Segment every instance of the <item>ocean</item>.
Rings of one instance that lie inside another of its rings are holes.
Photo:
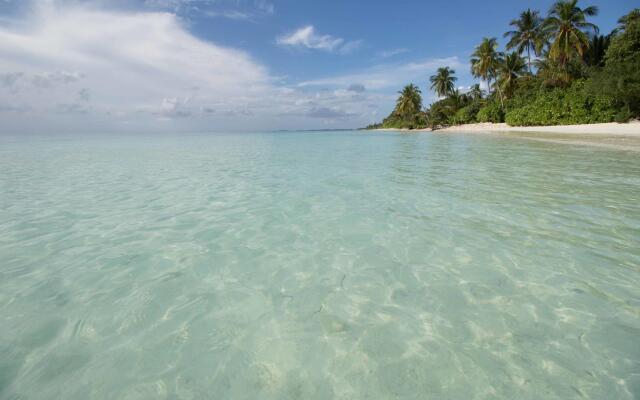
[[[0,135],[0,399],[632,399],[640,397],[640,156],[637,152],[485,134],[411,134],[355,131],[190,134]]]

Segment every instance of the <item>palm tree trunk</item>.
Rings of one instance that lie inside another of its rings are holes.
[[[529,73],[532,74],[531,62],[530,47],[531,46],[527,46],[528,59]]]
[[[504,111],[504,103],[501,89],[499,83],[498,84],[497,82],[496,87],[498,91],[501,104],[501,107]]]

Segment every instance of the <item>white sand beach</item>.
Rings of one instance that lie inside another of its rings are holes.
[[[537,132],[544,133],[574,134],[585,135],[593,134],[594,135],[627,135],[640,136],[640,121],[633,121],[628,123],[609,123],[593,124],[571,125],[545,126],[516,127],[510,126],[505,123],[481,123],[453,126],[439,130],[439,132],[528,132],[533,133]]]
[[[505,133],[510,132],[533,133],[547,133],[577,135],[608,135],[640,136],[640,121],[632,121],[628,123],[611,123],[568,125],[514,127],[504,123],[478,123],[452,126],[434,131],[439,133],[446,132],[490,133]],[[430,128],[413,130],[403,129],[381,128],[374,130],[381,131],[420,132],[432,132]]]
[[[430,129],[409,130],[405,129],[376,129],[380,131],[415,132],[432,132],[436,134],[460,133],[495,134],[514,136],[523,139],[543,142],[597,147],[640,152],[640,121],[634,121],[627,123],[610,123],[594,124],[547,126],[523,127],[515,127],[502,123],[479,123],[454,126],[434,131]]]

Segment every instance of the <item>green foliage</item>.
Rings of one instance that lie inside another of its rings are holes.
[[[614,28],[613,34],[617,34],[626,30],[629,25],[640,21],[640,8],[635,8],[626,15],[620,18],[618,21],[619,26],[615,30]]]
[[[517,53],[521,55],[526,50],[528,65],[529,72],[532,72],[531,65],[531,52],[535,55],[539,55],[545,43],[545,39],[542,29],[543,20],[540,16],[539,11],[533,11],[529,9],[521,13],[519,18],[511,21],[510,25],[516,29],[505,33],[504,37],[510,39],[506,46],[506,50],[511,50],[516,49]]]
[[[537,72],[537,76],[542,79],[544,85],[548,87],[568,87],[573,80],[585,78],[588,75],[586,69],[582,61],[575,59],[568,60],[564,65],[560,65],[556,60],[547,57],[537,60],[534,62],[538,70]]]
[[[374,123],[369,125],[368,125],[364,128],[358,128],[360,129],[371,130],[384,128],[383,124],[381,123]]]
[[[435,91],[438,96],[442,97],[453,94],[455,90],[455,82],[457,79],[455,76],[455,70],[448,67],[438,68],[437,73],[430,77],[431,89]]]
[[[607,65],[612,63],[621,62],[640,53],[640,19],[634,19],[625,25],[624,31],[613,38],[606,53],[605,59]]]
[[[611,42],[611,36],[595,35],[590,39],[589,46],[587,50],[584,55],[584,61],[588,66],[595,67],[601,67],[604,65],[606,52]]]
[[[605,95],[614,99],[619,110],[617,114],[616,120],[623,121],[635,117],[640,117],[640,12],[634,10],[626,16],[620,19],[623,23],[617,34],[613,38],[605,56],[606,63],[604,68],[594,72],[590,85],[590,94],[595,95]]]
[[[479,122],[506,122],[511,125],[522,126],[599,123],[612,121],[625,122],[633,118],[640,118],[640,9],[635,9],[619,19],[619,26],[609,35],[598,35],[598,27],[587,20],[598,13],[597,7],[585,7],[577,0],[558,0],[552,6],[544,22],[537,11],[527,10],[510,23],[515,29],[505,34],[510,40],[505,47],[516,51],[508,55],[500,51],[496,38],[484,38],[471,56],[471,70],[474,76],[483,79],[494,92],[485,97],[477,84],[467,94],[456,91],[454,71],[447,67],[439,69],[437,74],[431,77],[431,87],[442,99],[434,103],[425,111],[421,111],[421,101],[413,101],[421,94],[413,84],[405,87],[393,113],[377,126],[392,128],[419,128],[427,126],[437,129],[451,125]],[[529,59],[530,52],[539,57],[534,61]],[[527,59],[523,59],[521,54],[526,52]],[[532,72],[531,64],[536,65]]]
[[[507,111],[527,105],[535,98],[544,86],[544,80],[537,76],[527,76],[517,80],[512,96],[506,104],[506,109]]]
[[[476,116],[477,122],[488,122],[497,123],[504,122],[504,112],[501,105],[499,101],[494,99],[481,108],[480,108]]]
[[[414,129],[426,127],[425,114],[421,111],[422,105],[422,98],[420,89],[415,84],[408,84],[399,92],[399,96],[396,102],[396,106],[392,113],[379,124],[370,125],[371,129],[384,128],[407,129]]]
[[[630,121],[634,116],[630,110],[625,108],[623,108],[616,114],[614,120],[618,123],[626,123]]]
[[[585,81],[577,81],[569,88],[540,89],[537,95],[528,104],[506,111],[505,120],[509,125],[518,126],[563,125],[613,122],[617,112],[612,98],[602,95],[592,95],[585,87]]]
[[[544,22],[543,28],[551,40],[549,51],[549,58],[556,62],[560,67],[564,67],[570,60],[577,58],[582,58],[585,52],[589,47],[589,33],[598,33],[597,26],[587,21],[587,17],[598,15],[598,8],[594,6],[590,6],[585,8],[580,8],[577,4],[579,0],[558,0],[552,5],[547,18]]]
[[[524,60],[518,53],[514,52],[506,55],[499,66],[498,81],[501,91],[506,97],[510,97],[515,89],[518,78],[526,73],[526,66]]]
[[[476,101],[481,100],[484,96],[485,95],[485,91],[481,89],[480,84],[476,84],[472,85],[468,93],[467,92],[467,96],[469,96],[471,100]]]
[[[424,113],[420,112],[415,114],[408,117],[400,117],[395,114],[392,114],[383,120],[382,124],[377,124],[375,128],[400,129],[416,129],[425,128],[427,125]]]
[[[427,126],[432,129],[436,129],[448,126],[451,124],[450,119],[451,115],[451,111],[441,100],[431,105],[429,109],[426,114]]]
[[[477,115],[480,110],[482,106],[482,101],[477,100],[461,108],[452,116],[451,120],[452,124],[456,125],[465,124],[477,123]]]
[[[420,88],[413,84],[409,84],[404,87],[402,91],[399,92],[400,95],[396,103],[396,107],[393,113],[404,119],[410,119],[422,109],[422,100]]]
[[[640,118],[640,52],[620,62],[608,62],[604,69],[595,73],[590,83],[590,91],[592,95],[605,95],[615,100],[615,103],[620,111],[618,120],[627,120],[633,117]]]
[[[471,71],[474,77],[480,78],[488,82],[490,88],[491,82],[496,76],[498,67],[500,65],[503,54],[497,50],[498,46],[496,38],[483,38],[482,42],[476,47],[474,52],[471,57]]]
[[[481,91],[478,86],[477,91],[472,91],[469,93],[461,94],[456,90],[446,98],[432,104],[426,112],[427,121],[427,125],[433,129],[459,124],[470,123],[475,122],[475,117],[483,101],[481,95]]]

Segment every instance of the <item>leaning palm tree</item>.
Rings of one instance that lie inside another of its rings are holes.
[[[578,0],[559,0],[551,8],[547,18],[544,23],[544,29],[551,40],[549,52],[549,56],[556,61],[562,67],[566,66],[567,62],[577,56],[582,58],[589,45],[589,38],[588,33],[598,34],[599,30],[597,26],[587,21],[587,16],[595,16],[598,12],[598,8],[594,6],[587,7],[583,9],[577,6]]]
[[[404,118],[411,116],[415,114],[421,110],[422,106],[422,102],[421,91],[417,86],[413,84],[409,84],[404,87],[402,91],[398,92],[400,95],[396,103],[396,108],[395,110],[396,114]]]
[[[455,81],[457,81],[457,77],[455,77],[455,70],[448,67],[438,68],[437,73],[430,77],[431,89],[440,97],[445,97],[450,95],[454,93],[455,87]]]
[[[510,39],[506,46],[507,50],[517,49],[518,54],[522,54],[526,49],[528,61],[529,72],[532,73],[531,62],[531,52],[538,56],[542,50],[544,43],[544,37],[541,29],[543,21],[538,12],[528,9],[521,13],[519,18],[511,21],[510,25],[515,27],[515,30],[504,33],[504,37]]]
[[[498,72],[498,84],[502,90],[500,91],[507,97],[511,96],[515,88],[515,85],[518,78],[526,73],[527,67],[523,58],[516,52],[511,53],[506,55],[502,63],[500,64]]]
[[[497,38],[483,38],[481,44],[476,47],[471,59],[471,71],[474,76],[480,78],[488,82],[489,92],[491,88],[491,82],[496,76],[498,66],[502,57],[502,53],[497,51]]]

